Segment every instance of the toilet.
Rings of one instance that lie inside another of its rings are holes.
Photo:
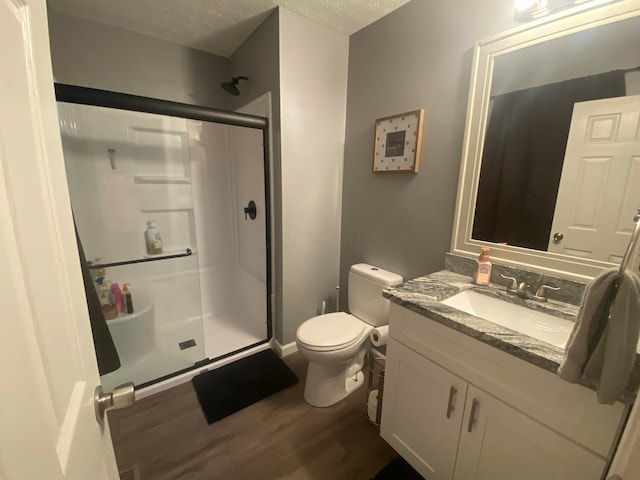
[[[402,277],[396,274],[365,263],[351,265],[348,283],[348,303],[351,314],[339,312],[316,316],[307,320],[301,324],[296,333],[297,348],[308,361],[308,368],[304,394],[305,401],[314,407],[328,407],[338,402],[363,385],[364,376],[362,372],[365,355],[371,346],[369,335],[373,328],[388,324],[389,300],[382,297],[382,289],[399,285],[403,282]]]

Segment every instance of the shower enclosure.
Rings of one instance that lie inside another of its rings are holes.
[[[118,385],[132,380],[139,389],[267,342],[271,336],[269,227],[270,223],[267,145],[267,122],[265,118],[86,88],[56,85],[60,126],[70,196],[77,230],[104,316],[121,361],[121,368],[102,376],[103,389],[108,392]],[[149,249],[145,233],[149,222],[155,222],[156,244]],[[126,283],[129,294],[121,293]],[[120,300],[130,298],[130,306]]]

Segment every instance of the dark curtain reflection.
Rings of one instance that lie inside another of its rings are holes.
[[[540,250],[547,250],[574,103],[625,95],[625,71],[614,71],[608,73],[561,82],[514,92],[494,97],[485,139],[472,238]]]
[[[83,280],[89,315],[95,351],[100,376],[116,370],[121,366],[119,356],[109,330],[100,302],[87,266],[87,262],[81,241],[76,227],[76,237],[80,260]]]

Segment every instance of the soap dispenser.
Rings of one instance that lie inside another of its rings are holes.
[[[492,266],[491,261],[490,263],[488,252],[489,254],[490,249],[486,247],[482,247],[473,276],[473,283],[480,285],[488,285],[490,277]]]

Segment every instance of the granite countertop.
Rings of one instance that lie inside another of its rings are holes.
[[[566,319],[575,321],[578,311],[578,306],[551,300],[544,302],[522,299],[506,292],[503,286],[492,284],[481,286],[473,284],[468,276],[444,270],[408,281],[399,287],[383,290],[383,296],[393,302],[442,324],[555,374],[563,359],[564,349],[552,345],[467,313],[440,302],[462,291],[472,289],[489,296]],[[640,356],[637,356],[633,372],[620,401],[627,402],[634,400],[640,384]],[[583,386],[595,390],[596,386],[594,382],[581,382]]]

